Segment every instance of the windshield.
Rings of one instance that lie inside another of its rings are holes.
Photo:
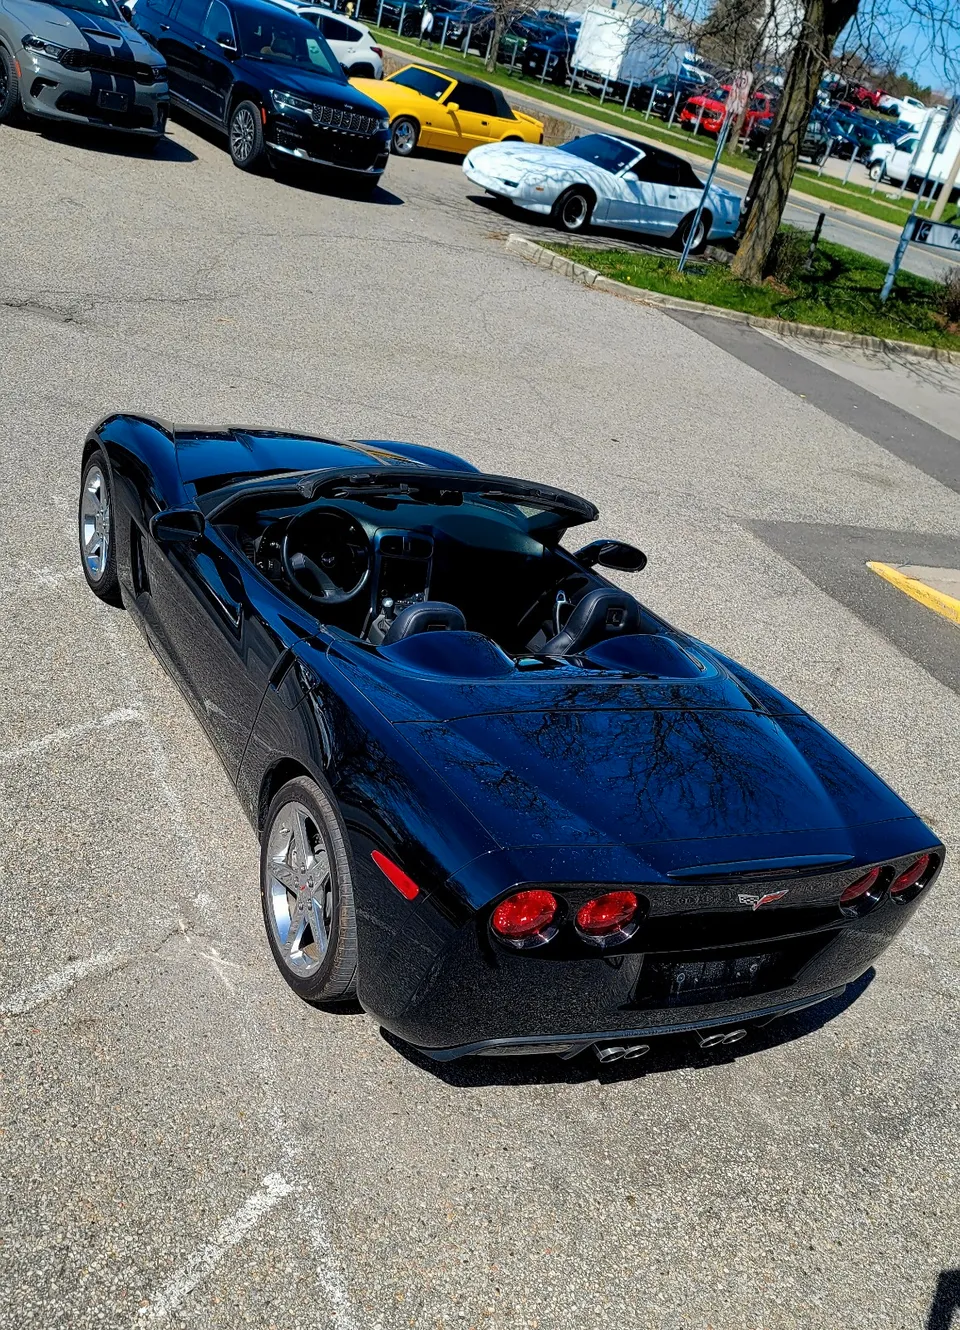
[[[411,66],[390,76],[387,81],[409,88],[433,100],[439,100],[452,84],[450,80],[434,73],[417,67]]]
[[[341,68],[326,42],[313,26],[303,19],[277,11],[269,13],[263,10],[248,10],[238,7],[235,12],[239,33],[240,50],[246,57],[304,68],[345,81]]]
[[[615,173],[621,170],[638,156],[639,147],[621,142],[603,135],[594,134],[578,138],[560,146],[560,150],[593,163],[611,172]]]

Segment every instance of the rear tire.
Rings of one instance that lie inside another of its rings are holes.
[[[346,75],[348,79],[356,78],[375,79],[375,74],[374,66],[368,63],[360,63],[350,68]]]
[[[229,124],[229,144],[230,154],[235,166],[244,171],[255,171],[263,165],[266,154],[261,108],[251,101],[245,100],[240,102],[232,109]]]
[[[19,88],[19,82],[13,58],[5,48],[0,47],[0,123],[15,119],[21,108]]]
[[[705,210],[701,215],[696,234],[689,253],[699,255],[705,250],[712,220],[712,215]],[[694,221],[694,213],[684,218],[673,237],[673,243],[677,248],[682,250],[686,244],[687,234]]]
[[[356,995],[358,948],[352,881],[352,862],[346,830],[333,795],[326,784],[303,776],[286,783],[272,799],[264,824],[261,851],[261,899],[268,940],[276,962],[286,982],[303,1000],[318,1003],[341,1002]]]
[[[78,531],[82,567],[88,586],[99,599],[119,607],[122,603],[116,568],[116,531],[115,510],[107,460],[101,449],[95,449],[83,467],[78,508]]]
[[[582,233],[588,228],[594,204],[593,198],[584,188],[574,187],[566,191],[557,199],[551,211],[551,221],[554,226],[569,233]]]
[[[418,142],[420,126],[412,117],[402,116],[391,124],[390,152],[400,157],[409,157],[414,153]]]

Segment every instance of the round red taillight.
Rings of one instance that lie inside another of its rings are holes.
[[[868,895],[877,882],[880,872],[879,868],[873,868],[866,874],[848,886],[841,894],[839,903],[842,907],[854,905]]]
[[[615,935],[628,934],[634,928],[639,906],[637,896],[632,891],[612,891],[589,901],[578,910],[576,917],[576,928],[589,940],[602,940],[611,938]]]
[[[518,892],[504,900],[495,908],[491,920],[493,931],[502,939],[514,945],[529,946],[549,941],[556,931],[555,921],[559,910],[557,899],[551,892],[541,889],[529,889]]]
[[[901,897],[913,888],[917,888],[923,885],[922,880],[926,874],[931,862],[931,855],[925,854],[920,857],[896,878],[890,887],[890,896],[895,897]]]

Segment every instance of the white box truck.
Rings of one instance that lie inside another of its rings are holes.
[[[625,89],[631,82],[638,84],[678,73],[686,55],[686,42],[667,29],[621,10],[604,7],[590,7],[584,13],[571,61],[576,84],[592,89],[605,88],[611,93]]]
[[[926,124],[917,130],[911,131],[894,145],[879,145],[874,148],[867,168],[873,179],[889,179],[899,184],[904,181],[917,187],[929,171],[929,179],[932,184],[944,184],[960,150],[960,118],[954,118],[948,129],[944,129],[945,109],[928,113]],[[884,153],[882,148],[893,149]]]

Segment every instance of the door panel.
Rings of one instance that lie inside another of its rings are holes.
[[[198,104],[210,115],[221,122],[225,120],[226,107],[233,81],[232,63],[224,47],[236,50],[237,41],[230,12],[222,0],[211,0],[203,25],[201,41],[195,45],[203,48],[198,51]]]
[[[172,669],[208,733],[229,774],[235,780],[261,700],[274,670],[287,648],[316,632],[316,621],[282,600],[242,557],[234,552],[210,527],[195,543],[149,541],[148,577],[154,620],[158,625]]]

